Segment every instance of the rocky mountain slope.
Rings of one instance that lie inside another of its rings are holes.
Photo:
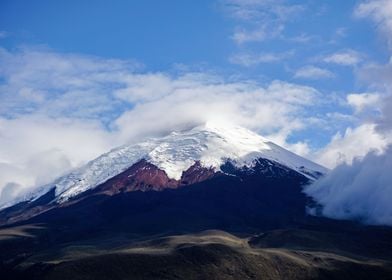
[[[0,213],[0,274],[3,279],[170,279],[390,279],[392,271],[392,232],[390,228],[364,226],[356,222],[338,221],[308,215],[307,208],[316,204],[303,191],[304,186],[313,182],[329,170],[286,150],[243,128],[209,124],[115,149],[45,186],[3,207]]]

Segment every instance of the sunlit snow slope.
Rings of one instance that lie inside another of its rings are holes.
[[[34,193],[19,200],[29,200],[37,198],[55,186],[57,200],[61,202],[89,189],[93,188],[125,170],[141,159],[145,159],[165,171],[170,178],[180,179],[182,172],[186,170],[196,162],[200,160],[201,166],[212,167],[217,171],[224,162],[229,159],[239,167],[252,165],[255,159],[263,158],[275,161],[285,166],[295,170],[312,179],[312,174],[328,172],[325,168],[286,150],[276,145],[257,134],[241,127],[223,125],[209,122],[204,125],[196,127],[188,131],[174,132],[163,138],[152,138],[140,143],[119,147],[101,156],[82,167],[56,180],[51,184],[44,186]]]

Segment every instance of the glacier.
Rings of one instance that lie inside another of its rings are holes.
[[[208,122],[205,124],[186,131],[175,131],[164,137],[158,138],[151,138],[136,144],[125,145],[114,149],[89,162],[85,165],[56,180],[50,184],[41,187],[36,190],[0,207],[1,208],[7,207],[21,201],[31,201],[40,197],[54,187],[56,200],[61,203],[85,191],[93,188],[103,183],[109,179],[119,174],[140,160],[144,159],[165,171],[169,178],[177,180],[181,178],[182,172],[188,169],[198,160],[202,166],[220,171],[220,166],[229,160],[240,168],[246,166],[250,168],[257,158],[263,158],[274,161],[298,172],[312,180],[317,177],[311,174],[327,174],[328,169],[295,154],[269,141],[263,137],[243,127],[213,122]]]

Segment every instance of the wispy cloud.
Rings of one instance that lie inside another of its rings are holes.
[[[368,108],[379,110],[379,109],[381,105],[381,99],[382,101],[380,94],[376,93],[352,93],[348,95],[347,96],[347,100],[348,104],[352,106],[357,114],[363,111],[367,108]]]
[[[249,42],[258,42],[263,41],[268,38],[271,38],[276,37],[281,34],[282,30],[283,32],[284,27],[283,25],[275,26],[274,29],[270,29],[269,25],[263,24],[258,25],[260,26],[249,28],[241,27],[237,27],[234,32],[232,36],[232,38],[236,43],[241,44]]]
[[[272,63],[281,61],[290,57],[293,55],[293,52],[277,53],[268,53],[262,52],[264,53],[242,53],[234,55],[229,58],[229,61],[234,64],[242,65],[247,67],[266,63]]]
[[[232,36],[233,40],[238,43],[241,44],[249,42],[262,41],[269,38],[273,38],[279,36],[283,31],[286,23],[291,20],[303,11],[304,7],[301,5],[294,5],[288,4],[284,1],[258,0],[222,0],[221,3],[225,11],[238,22],[238,25]]]
[[[221,2],[225,8],[229,11],[232,17],[243,20],[256,20],[260,19],[273,18],[284,21],[288,20],[292,17],[303,11],[304,7],[301,5],[297,5],[289,4],[285,1],[281,0],[274,1],[270,0],[222,0]]]
[[[69,117],[90,118],[94,116],[100,116],[103,112],[110,113],[116,111],[114,99],[110,93],[113,89],[121,87],[127,82],[127,74],[138,68],[138,65],[130,61],[104,59],[86,56],[56,53],[49,50],[30,48],[23,48],[16,52],[10,52],[5,49],[0,48],[0,74],[4,81],[0,87],[0,93],[2,100],[0,107],[0,114],[10,117],[24,113],[39,113],[48,114],[54,117],[66,115]]]
[[[346,37],[348,32],[347,28],[343,27],[338,28],[335,32],[335,35],[340,38]]]
[[[300,43],[307,43],[315,39],[317,37],[303,33],[302,33],[299,35],[288,39],[288,40],[293,42]]]
[[[390,48],[392,48],[392,0],[373,0],[371,1],[364,1],[358,5],[354,11],[354,15],[359,18],[368,18],[372,20],[376,25],[379,30],[384,34]]]
[[[362,57],[360,53],[356,51],[352,50],[344,50],[339,52],[333,53],[324,57],[323,61],[327,63],[331,63],[340,65],[345,66],[352,66],[356,65],[362,61]]]
[[[313,66],[306,66],[297,70],[294,75],[294,78],[315,80],[333,78],[334,74],[330,71],[329,70]]]

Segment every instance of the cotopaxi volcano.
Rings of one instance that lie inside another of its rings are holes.
[[[141,142],[116,148],[66,175],[2,207],[0,221],[1,272],[11,278],[62,279],[67,275],[76,279],[79,271],[87,269],[96,279],[109,279],[113,272],[121,280],[132,275],[131,279],[172,279],[176,278],[203,279],[211,278],[220,279],[257,278],[278,279],[291,278],[304,279],[324,276],[329,279],[358,274],[386,276],[392,271],[388,262],[391,258],[392,232],[388,228],[363,226],[354,222],[332,220],[308,215],[307,208],[318,204],[304,194],[303,188],[325,174],[327,169],[295,154],[242,127],[209,123],[183,131],[175,131],[164,137],[147,139]],[[234,267],[238,277],[234,277],[229,267]],[[91,273],[98,270],[103,273]]]

